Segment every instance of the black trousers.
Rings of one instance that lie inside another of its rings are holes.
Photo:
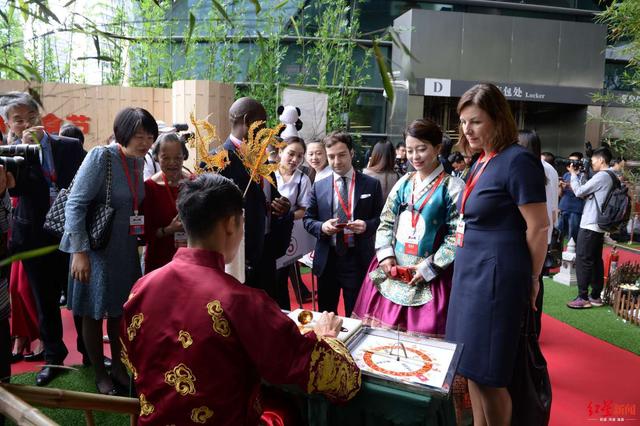
[[[276,279],[275,286],[272,290],[273,294],[269,294],[278,304],[281,309],[291,310],[289,294],[288,288],[289,272],[291,266],[287,266],[277,270],[276,273]]]
[[[342,288],[345,308],[345,316],[350,317],[354,307],[363,281],[366,273],[366,267],[360,267],[358,260],[358,255],[353,248],[349,249],[344,256],[338,256],[333,247],[331,247],[325,268],[322,275],[318,277],[318,305],[320,311],[337,312],[338,305],[340,294]]]
[[[23,260],[23,265],[29,281],[34,297],[38,314],[40,337],[43,343],[45,360],[47,364],[62,364],[68,353],[67,349],[63,341],[63,330],[59,302],[61,286],[66,284],[68,280],[69,264],[69,255],[58,250],[44,256]]]
[[[578,239],[576,245],[576,272],[579,292],[578,296],[584,300],[588,300],[589,294],[589,286],[591,286],[591,297],[595,299],[599,299],[604,283],[604,267],[602,257],[604,234],[586,229],[580,228],[578,234]]]

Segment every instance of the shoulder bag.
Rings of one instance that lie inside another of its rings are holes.
[[[111,205],[112,185],[112,164],[110,156],[106,148],[102,148],[102,162],[106,162],[106,195],[104,203],[93,202],[88,210],[86,220],[87,231],[90,243],[91,250],[101,250],[107,246],[110,236],[115,210]],[[50,208],[45,218],[44,229],[59,238],[64,234],[65,216],[65,208],[75,180],[75,177],[68,188],[60,190],[54,202]]]
[[[516,426],[545,426],[549,424],[552,398],[551,384],[547,368],[547,363],[540,349],[535,326],[532,309],[527,305],[525,314],[522,321],[516,358],[516,362],[512,380],[508,388],[512,401],[512,418],[511,425]]]

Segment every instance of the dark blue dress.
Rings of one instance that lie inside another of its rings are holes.
[[[459,370],[460,374],[480,384],[498,387],[508,386],[513,372],[520,322],[529,298],[532,269],[530,255],[526,240],[526,224],[518,209],[520,205],[545,202],[545,176],[540,160],[518,145],[512,145],[492,159],[479,179],[465,206],[465,223],[464,246],[457,248],[454,266],[453,285],[448,313],[446,332],[447,340],[464,344]]]

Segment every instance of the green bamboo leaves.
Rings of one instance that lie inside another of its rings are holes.
[[[223,18],[230,24],[232,24],[232,22],[223,6],[217,1],[215,0],[211,0],[213,5]]]
[[[373,41],[373,48],[374,54],[378,68],[383,84],[387,97],[390,103],[393,104],[395,96],[390,74],[387,67],[386,60],[380,49],[379,45],[379,41],[377,39]]]
[[[11,256],[0,261],[0,267],[3,267],[12,263],[18,261],[29,259],[46,255],[58,249],[58,245],[51,245],[36,249],[23,252],[15,254]]]

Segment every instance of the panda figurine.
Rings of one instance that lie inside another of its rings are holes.
[[[300,119],[301,113],[300,109],[291,105],[284,106],[280,105],[277,110],[279,117],[280,122],[286,125],[280,135],[281,138],[284,139],[291,137],[299,137],[298,131],[302,129],[303,122]]]

